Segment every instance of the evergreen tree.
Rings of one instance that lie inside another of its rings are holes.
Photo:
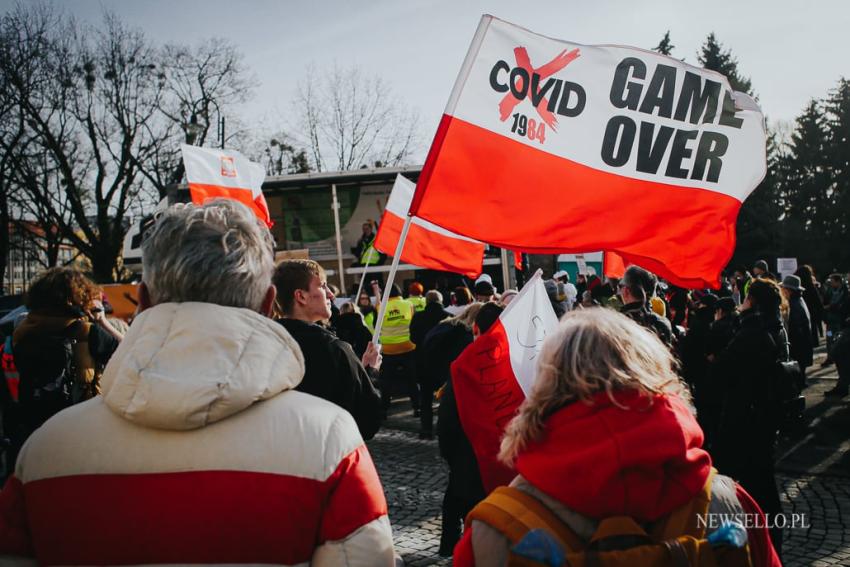
[[[709,34],[698,55],[698,61],[704,68],[716,71],[726,76],[730,84],[734,90],[743,92],[752,95],[751,82],[749,78],[744,77],[739,73],[738,66],[738,60],[732,55],[731,50],[724,50],[722,45],[716,38],[713,32]]]
[[[668,29],[660,42],[653,50],[663,55],[672,56],[672,51],[676,46],[672,44],[670,36],[670,32]]]
[[[796,126],[791,138],[790,151],[785,160],[787,172],[787,182],[783,196],[783,203],[786,215],[790,220],[801,223],[807,233],[817,241],[817,232],[822,230],[822,223],[829,220],[823,216],[829,214],[830,203],[828,193],[830,173],[826,153],[826,135],[824,114],[816,100],[812,100],[801,115],[796,120]]]
[[[833,265],[845,269],[850,267],[850,208],[850,81],[841,77],[837,86],[825,101],[826,117],[826,132],[825,153],[828,166],[829,179],[826,191],[829,207],[826,230],[829,241],[828,247]]]

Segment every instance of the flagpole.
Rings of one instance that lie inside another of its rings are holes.
[[[367,260],[364,266],[364,270],[360,281],[358,287],[356,294],[354,297],[354,302],[356,305],[359,301],[359,297],[362,291],[364,282],[366,278],[367,272],[369,265],[369,261],[371,258],[371,254],[367,255]]]
[[[383,293],[381,303],[376,318],[375,330],[373,336],[372,342],[378,345],[381,330],[383,326],[383,314],[386,308],[389,298],[389,293],[394,281],[406,239],[413,217],[408,213],[400,235],[393,259],[391,267]]]
[[[334,218],[336,237],[336,245],[338,261],[341,294],[345,292],[344,269],[342,255],[341,238],[339,214],[339,207],[340,207],[337,196],[336,184],[332,184],[332,208],[334,212]]]
[[[503,292],[511,287],[510,274],[508,260],[508,252],[506,248],[501,248],[501,264],[503,280]]]

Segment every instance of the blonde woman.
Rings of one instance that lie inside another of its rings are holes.
[[[519,472],[511,485],[540,501],[585,542],[590,539],[601,519],[626,515],[645,527],[664,518],[702,492],[710,476],[711,458],[702,448],[703,435],[692,413],[688,391],[675,373],[672,355],[658,337],[625,316],[606,309],[573,311],[564,317],[556,331],[546,339],[541,352],[536,383],[503,437],[499,459]],[[508,555],[508,539],[490,525],[475,519],[454,551],[455,565],[505,565]],[[755,502],[730,479],[717,475],[713,477],[710,512],[762,514]],[[765,529],[750,529],[748,533],[753,566],[780,566]]]

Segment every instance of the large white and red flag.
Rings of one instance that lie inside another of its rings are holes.
[[[557,326],[558,320],[549,300],[539,270],[503,312],[497,322],[463,351],[451,366],[452,383],[461,424],[475,452],[485,490],[489,493],[497,486],[509,483],[516,474],[496,459],[502,435],[506,426],[516,413],[519,406],[531,390],[536,375],[537,359],[544,340]]]
[[[261,189],[265,176],[265,171],[262,166],[249,160],[237,151],[215,149],[195,146],[183,145],[181,147],[191,199],[193,203],[200,204],[211,198],[229,198],[239,201],[253,210],[259,219],[271,227],[272,222],[266,201]]]
[[[451,232],[426,221],[413,217],[401,256],[401,261],[425,268],[459,273],[475,278],[481,273],[485,244],[481,242]],[[415,184],[399,174],[396,179],[377,233],[374,246],[384,254],[394,255],[415,190]]]
[[[488,243],[533,253],[566,253],[600,249],[613,251],[677,284],[692,287],[718,286],[719,274],[734,251],[736,218],[742,203],[763,178],[766,170],[764,118],[756,103],[745,93],[733,92],[726,77],[653,52],[618,46],[586,46],[545,37],[487,15],[483,17],[462,67],[420,177],[410,212],[442,227]]]

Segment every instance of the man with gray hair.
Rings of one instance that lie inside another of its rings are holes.
[[[272,236],[247,207],[234,201],[214,200],[201,206],[175,205],[161,213],[143,245],[143,280],[139,293],[140,313],[107,366],[102,381],[102,395],[58,413],[31,436],[20,453],[15,472],[0,494],[0,553],[34,556],[39,564],[188,564],[192,563],[354,565],[392,565],[395,561],[385,499],[375,468],[351,415],[333,404],[294,390],[304,375],[304,355],[284,328],[268,318],[274,301]]]

